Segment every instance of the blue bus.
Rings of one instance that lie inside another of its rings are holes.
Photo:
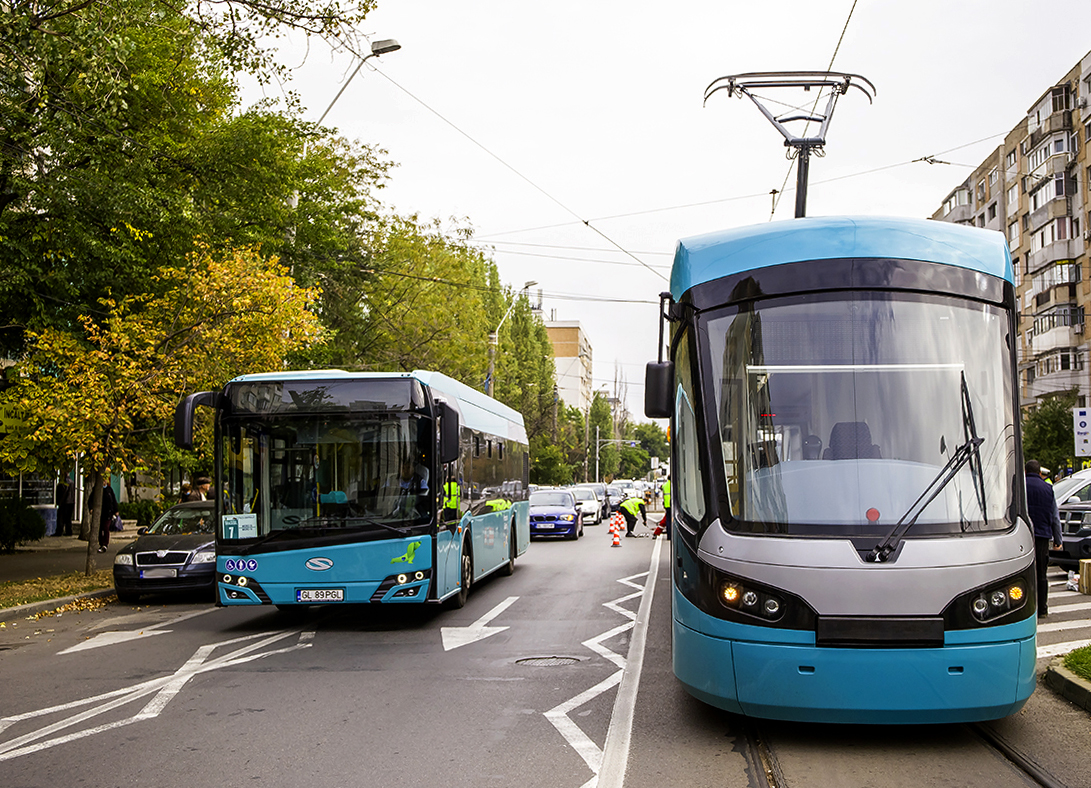
[[[1036,624],[1034,544],[1026,508],[1016,378],[1016,304],[1011,255],[1000,233],[926,220],[849,217],[800,219],[709,234],[678,242],[668,293],[661,294],[660,359],[647,367],[646,415],[672,419],[673,668],[689,693],[714,706],[754,717],[801,721],[859,723],[932,723],[989,720],[1014,714],[1035,688]],[[669,357],[664,358],[664,323],[670,324]]]
[[[337,370],[250,374],[233,379],[220,391],[191,394],[179,403],[175,417],[175,441],[181,448],[191,448],[196,406],[211,407],[215,414],[215,480],[218,601],[223,605],[273,604],[279,608],[336,603],[444,603],[455,608],[464,605],[472,583],[492,573],[510,574],[529,544],[528,445],[522,418],[516,411],[438,372],[354,373]]]

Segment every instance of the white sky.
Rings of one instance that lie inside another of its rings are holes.
[[[656,356],[658,294],[666,289],[674,243],[681,237],[770,220],[770,190],[788,184],[774,219],[787,221],[794,213],[795,170],[785,158],[782,138],[750,101],[717,93],[702,107],[703,91],[716,77],[750,71],[826,70],[850,12],[853,0],[675,0],[562,0],[536,5],[504,0],[382,0],[360,30],[372,39],[397,38],[403,49],[367,62],[324,120],[347,137],[381,145],[398,165],[381,197],[388,209],[429,219],[466,218],[481,241],[492,244],[503,281],[517,289],[533,279],[544,292],[545,318],[580,321],[593,347],[595,385],[611,384],[617,373],[628,381],[628,409],[642,422],[644,364]],[[812,159],[807,213],[929,216],[1042,95],[1091,49],[1091,1],[1063,0],[1050,4],[1003,0],[858,0],[832,69],[866,76],[878,90],[873,106],[855,89],[839,100],[830,128],[824,158]],[[282,60],[299,68],[294,86],[316,120],[355,67],[347,53],[332,55],[318,43],[306,54],[286,41]],[[589,223],[655,271],[620,252],[580,221]],[[953,165],[908,163],[931,154]],[[639,303],[606,303],[581,299],[594,297]]]

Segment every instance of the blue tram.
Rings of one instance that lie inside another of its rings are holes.
[[[719,708],[756,717],[802,721],[861,723],[936,723],[996,719],[1019,711],[1034,689],[1036,646],[1034,546],[1026,510],[1015,374],[1016,313],[1012,263],[1004,238],[995,232],[931,221],[866,217],[802,218],[693,237],[679,242],[662,318],[670,324],[669,359],[648,364],[646,415],[672,419],[674,673],[692,695]]]

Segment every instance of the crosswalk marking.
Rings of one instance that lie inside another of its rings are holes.
[[[1056,621],[1057,616],[1068,614],[1079,614],[1083,611],[1091,610],[1091,597],[1067,589],[1068,572],[1054,569],[1049,576],[1049,620],[1039,619],[1037,628],[1038,638],[1037,659],[1046,659],[1064,655],[1075,649],[1091,645],[1091,639],[1081,639],[1055,643],[1043,642],[1057,636],[1053,633],[1068,633],[1074,630],[1091,631],[1091,619],[1085,613],[1072,620]]]

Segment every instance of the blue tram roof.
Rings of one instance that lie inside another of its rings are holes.
[[[941,263],[981,272],[1013,282],[1014,276],[1010,253],[1004,236],[998,232],[932,220],[863,216],[850,217],[810,217],[737,228],[681,239],[677,245],[670,285],[672,296],[677,300],[692,287],[727,276],[779,264],[824,259],[858,258],[906,259]]]
[[[464,426],[525,444],[528,440],[522,415],[517,411],[487,395],[441,373],[431,371],[417,370],[410,373],[392,372],[353,372],[337,369],[304,370],[249,374],[234,378],[231,382],[287,381],[413,378],[437,393],[455,399]]]

